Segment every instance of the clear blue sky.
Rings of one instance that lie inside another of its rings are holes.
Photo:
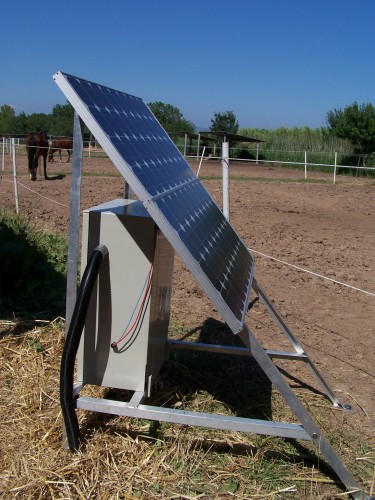
[[[175,106],[201,130],[208,127],[215,112],[234,111],[241,127],[271,128],[300,126],[325,127],[326,113],[335,108],[342,108],[354,102],[375,104],[375,0],[86,0],[43,0],[33,1],[17,0],[2,2],[0,30],[1,61],[0,84],[0,105],[7,104],[14,106],[16,113],[51,112],[54,104],[65,104],[66,100],[51,77],[59,70],[142,97],[146,102],[161,101]]]

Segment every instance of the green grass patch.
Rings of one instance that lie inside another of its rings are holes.
[[[30,226],[23,217],[14,215],[0,210],[0,257],[2,264],[0,268],[0,311],[2,318],[17,316],[50,319],[63,313],[65,306],[66,273],[67,265],[67,243],[65,238],[59,235],[48,234]]]

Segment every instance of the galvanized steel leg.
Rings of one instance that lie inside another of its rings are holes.
[[[245,346],[251,349],[251,353],[271,382],[278,390],[290,408],[298,418],[314,444],[327,460],[340,479],[356,500],[365,498],[364,494],[353,475],[344,465],[328,441],[321,432],[319,428],[293,391],[265,350],[258,341],[246,324],[244,329],[239,335]]]
[[[351,410],[351,406],[346,404],[342,404],[339,402],[330,386],[304,349],[296,337],[287,323],[277,310],[276,308],[258,283],[254,276],[253,283],[253,289],[274,320],[278,325],[298,354],[302,356],[300,358],[306,363],[313,374],[334,406],[336,408],[344,410]],[[270,357],[278,357],[282,358],[282,352],[279,357],[274,352]]]
[[[69,229],[68,257],[67,276],[66,316],[66,332],[68,331],[72,314],[75,306],[77,291],[78,261],[79,253],[79,239],[80,217],[81,184],[82,174],[83,144],[83,123],[76,112],[74,112],[74,129],[73,140],[72,163],[71,186]]]

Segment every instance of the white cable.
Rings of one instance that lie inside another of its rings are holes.
[[[333,279],[320,274],[316,273],[295,265],[286,262],[276,258],[250,248],[248,248],[251,252],[256,253],[262,256],[283,264],[296,269],[310,274],[321,278],[335,283],[352,289],[375,297],[375,293],[366,291],[362,289],[353,286]]]
[[[20,182],[18,180],[18,185],[19,185],[33,193],[53,203],[57,204],[66,208],[69,208],[69,206],[61,203],[57,201],[51,199],[35,191],[24,185]],[[3,179],[4,182],[14,182],[12,181],[11,181]]]
[[[346,287],[366,294],[375,297],[375,293],[366,291],[357,287],[341,282],[325,276],[286,262],[276,258],[250,248],[247,248],[252,252],[258,254],[262,256],[293,268],[298,270],[321,278]],[[52,200],[32,190],[26,186],[19,182],[18,184],[41,197],[53,203],[60,205],[64,207],[69,208],[69,206],[65,205],[54,200]],[[11,181],[3,180],[6,182],[13,182]]]

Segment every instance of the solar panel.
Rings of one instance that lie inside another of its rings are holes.
[[[62,72],[57,72],[53,78],[68,100],[148,211],[223,317],[234,333],[242,331],[250,294],[254,269],[253,257],[178,149],[142,99]]]

